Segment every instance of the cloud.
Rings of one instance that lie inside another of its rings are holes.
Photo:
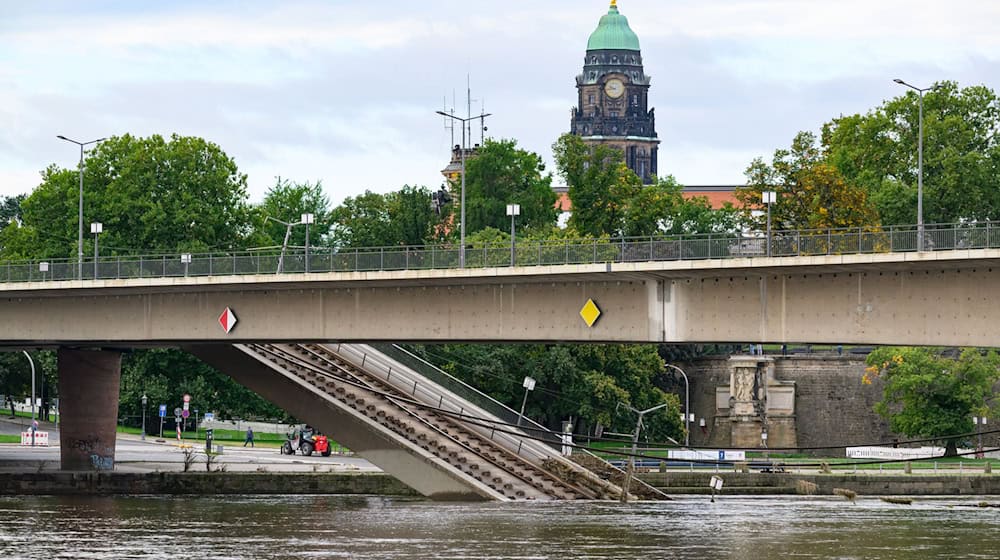
[[[57,133],[86,138],[129,132],[142,135],[179,133],[201,136],[219,144],[249,174],[252,197],[258,200],[276,175],[302,181],[322,179],[334,203],[369,188],[384,192],[406,183],[435,186],[450,155],[451,135],[434,111],[450,104],[453,90],[462,115],[466,76],[471,74],[475,114],[485,101],[490,136],[511,137],[550,160],[550,144],[569,127],[569,110],[576,100],[574,78],[581,68],[587,38],[607,6],[607,0],[554,0],[532,4],[443,0],[427,3],[390,0],[375,2],[288,1],[280,2],[221,2],[119,3],[18,3],[7,7],[0,31],[0,195],[29,191],[48,162],[75,167],[77,151],[54,138]],[[662,145],[660,169],[687,184],[740,182],[748,160],[787,145],[797,130],[813,130],[837,115],[864,111],[901,92],[890,80],[897,76],[922,84],[949,77],[965,85],[995,81],[998,74],[998,40],[991,27],[1000,17],[1000,4],[986,1],[844,0],[837,3],[795,0],[620,0],[620,4],[641,40]]]

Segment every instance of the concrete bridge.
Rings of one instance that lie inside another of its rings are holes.
[[[572,264],[549,266],[118,279],[0,283],[0,345],[15,347],[72,346],[174,346],[198,343],[306,342],[340,341],[489,342],[819,343],[1000,346],[1000,337],[991,327],[1000,317],[1000,274],[1000,248],[927,252]],[[590,322],[580,314],[591,300],[597,320]],[[219,319],[228,308],[230,320],[224,328]]]
[[[203,355],[214,354],[204,348],[263,343],[398,341],[441,342],[753,342],[1000,346],[1000,338],[991,327],[1000,317],[1000,302],[991,296],[1000,288],[1000,248],[920,252],[650,261],[477,268],[259,274],[14,282],[0,283],[0,345],[11,347],[58,347],[63,419],[63,464],[65,468],[110,468],[113,464],[113,447],[121,348],[159,346],[200,347]]]

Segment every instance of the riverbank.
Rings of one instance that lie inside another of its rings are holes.
[[[75,472],[46,471],[38,472],[0,473],[0,495],[126,495],[149,494],[172,495],[296,495],[313,494],[320,495],[361,494],[391,496],[420,496],[416,492],[393,477],[382,473],[322,473],[176,472],[141,473],[133,472]]]
[[[123,495],[127,494],[198,495],[296,495],[313,494],[320,495],[359,494],[415,497],[417,493],[391,476],[382,473],[230,472],[160,472],[148,473],[126,472],[75,472],[43,471],[37,472],[0,473],[0,495]],[[789,495],[800,494],[831,495],[835,488],[850,490],[861,496],[949,496],[1000,495],[1000,476],[988,474],[920,474],[908,475],[886,474],[788,474],[684,472],[642,473],[638,477],[668,494],[710,494],[709,481],[713,475],[724,479],[723,495]]]
[[[835,488],[850,490],[862,496],[918,496],[1000,495],[1000,475],[977,473],[958,474],[922,473],[911,474],[866,472],[822,474],[816,473],[724,473],[669,471],[661,473],[645,473],[638,475],[640,479],[668,494],[711,494],[709,484],[712,477],[717,476],[724,480],[722,495],[785,495],[802,494],[831,495]]]

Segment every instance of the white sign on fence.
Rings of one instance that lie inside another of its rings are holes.
[[[856,459],[894,459],[911,460],[942,457],[946,449],[942,447],[881,447],[869,446],[867,447],[850,447],[846,448],[846,457]],[[958,453],[971,453],[975,450],[967,449],[959,449]]]
[[[746,451],[720,450],[668,450],[668,459],[677,460],[716,461],[746,461]]]
[[[49,446],[49,433],[45,431],[36,431],[34,434],[34,446]],[[21,432],[21,446],[32,446],[32,433],[30,430]]]

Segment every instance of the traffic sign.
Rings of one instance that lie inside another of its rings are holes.
[[[159,406],[159,417],[163,418],[166,416],[167,406],[168,405],[162,404],[160,405]]]
[[[183,401],[184,403],[188,403],[191,401],[191,397],[190,394],[185,394],[183,397]]]
[[[222,328],[227,334],[231,332],[235,326],[238,320],[234,312],[227,306],[223,311],[218,320],[219,323]]]
[[[206,412],[203,417],[203,418],[205,422],[209,422],[214,421],[214,413],[210,412]]]
[[[175,408],[174,411],[174,416],[176,417],[180,417],[182,410],[181,408]]]
[[[190,412],[187,410],[183,410],[181,416],[186,419],[187,418],[190,416]]]

